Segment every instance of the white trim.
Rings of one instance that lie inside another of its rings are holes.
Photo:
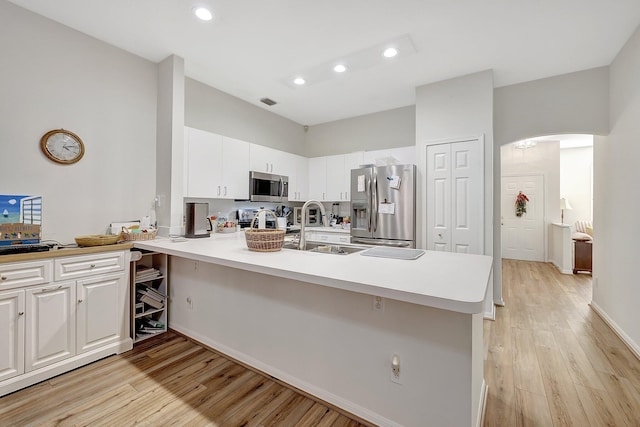
[[[336,395],[324,389],[311,384],[252,357],[246,354],[235,350],[217,341],[182,326],[172,323],[170,327],[175,330],[243,363],[244,363],[316,397],[377,425],[388,427],[403,427],[403,426],[379,414],[368,409]]]
[[[491,311],[485,311],[484,314],[483,318],[489,320],[495,321],[495,317],[496,313],[495,303],[492,303],[491,306]]]
[[[476,427],[482,427],[484,424],[484,420],[486,412],[487,399],[488,393],[488,386],[483,378],[481,396],[479,403],[479,407],[478,416],[476,422]]]
[[[636,358],[640,360],[640,346],[631,339],[631,337],[624,332],[610,316],[599,306],[592,300],[589,305],[594,311],[613,331],[623,342],[629,349],[633,353]]]
[[[505,307],[505,303],[503,298],[501,297],[496,301],[494,301],[494,305],[497,306],[501,307]]]
[[[561,266],[557,265],[556,261],[554,260],[549,261],[555,266],[560,273],[565,274],[573,274],[573,272],[572,270],[562,269]]]

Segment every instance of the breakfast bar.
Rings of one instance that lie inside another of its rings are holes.
[[[415,261],[368,257],[357,253],[339,255],[283,249],[277,252],[260,253],[247,250],[243,232],[202,239],[175,241],[165,238],[135,243],[136,248],[170,254],[170,278],[171,284],[169,322],[171,328],[236,359],[377,425],[388,426],[454,425],[479,426],[486,389],[483,378],[482,312],[491,270],[491,257],[428,251]],[[399,373],[393,374],[392,361],[396,362]]]

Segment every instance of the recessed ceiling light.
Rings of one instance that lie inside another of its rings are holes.
[[[391,58],[395,57],[398,53],[398,50],[395,48],[391,47],[386,49],[383,51],[383,56],[386,58]]]
[[[294,84],[299,85],[304,85],[306,82],[304,78],[298,77],[293,80]]]
[[[333,70],[338,73],[341,73],[346,71],[346,66],[342,64],[337,64],[339,65],[334,66]]]
[[[193,9],[193,13],[195,14],[198,19],[205,21],[209,21],[213,19],[213,15],[211,11],[204,7],[197,7]]]

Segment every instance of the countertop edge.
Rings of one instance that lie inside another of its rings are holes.
[[[6,263],[37,260],[44,259],[87,254],[115,251],[128,250],[133,248],[133,242],[128,242],[126,243],[119,243],[110,245],[106,245],[87,247],[82,247],[60,248],[47,251],[5,255],[0,255],[0,264]]]

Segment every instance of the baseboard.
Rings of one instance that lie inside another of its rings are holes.
[[[481,427],[484,425],[484,421],[486,410],[487,399],[488,393],[488,386],[483,378],[481,396],[479,403],[479,407],[478,416],[476,422],[476,427]]]
[[[489,320],[495,321],[496,311],[495,304],[491,304],[491,311],[486,312],[486,310],[484,313],[483,318]]]
[[[560,273],[565,274],[573,274],[573,270],[571,269],[564,269],[560,266],[554,261],[550,261],[557,269]]]
[[[74,356],[29,372],[27,372],[0,382],[0,397],[29,386],[83,366],[114,354],[119,354],[133,349],[133,340],[128,337],[120,341]]]
[[[501,297],[498,301],[494,301],[494,306],[505,307],[505,303],[503,298]]]
[[[611,319],[605,311],[595,303],[596,302],[591,301],[590,306],[594,311],[613,331],[623,342],[625,344],[638,360],[640,360],[640,346],[636,343],[618,326],[616,322]]]
[[[211,348],[238,361],[243,364],[255,369],[262,373],[275,378],[304,392],[352,414],[378,426],[399,427],[403,426],[383,416],[357,404],[334,394],[324,389],[317,387],[250,356],[229,347],[189,329],[177,324],[171,323],[171,329]]]

